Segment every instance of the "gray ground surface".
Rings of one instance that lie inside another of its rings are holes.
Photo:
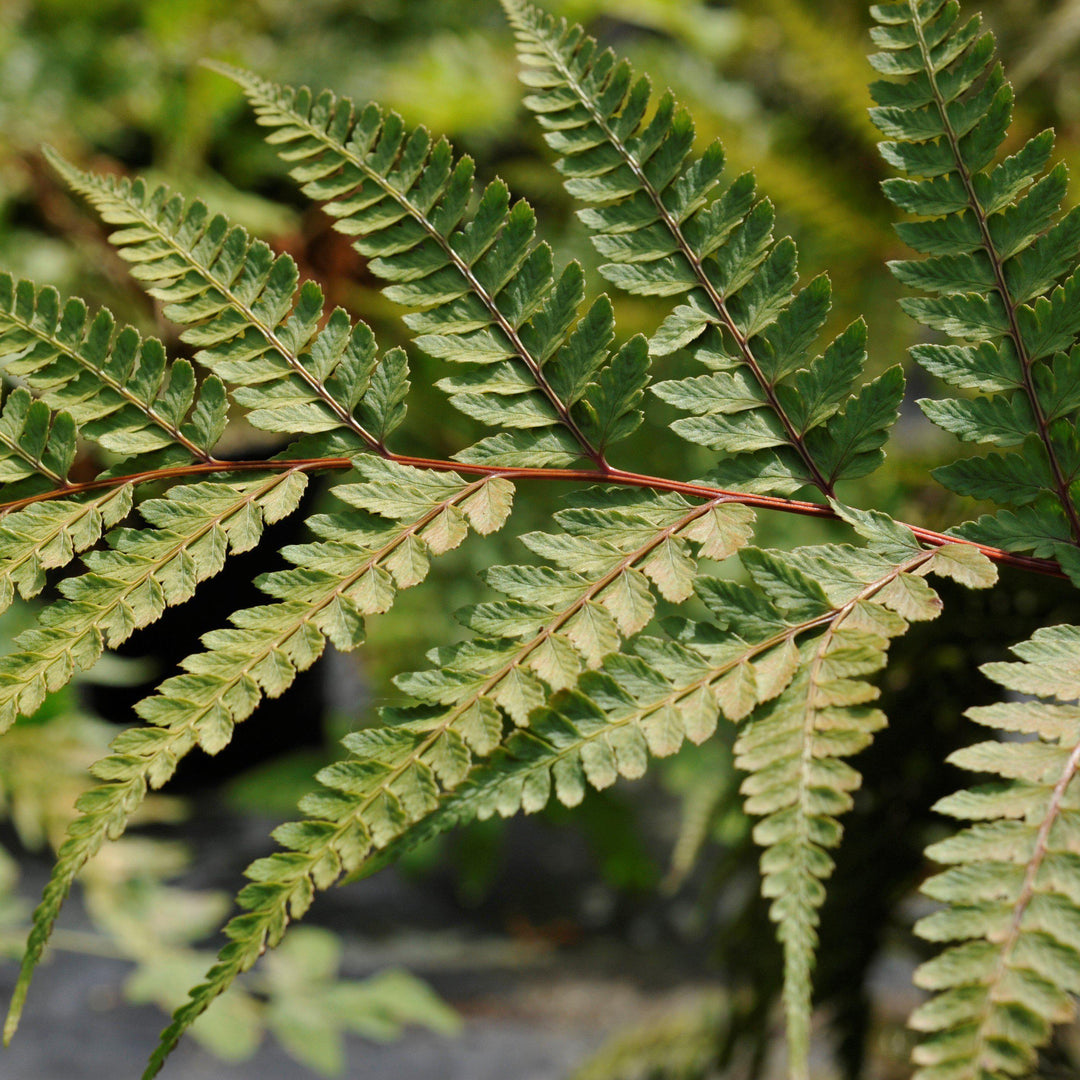
[[[610,1032],[657,1016],[686,998],[688,982],[702,982],[699,962],[669,934],[670,910],[641,913],[616,933],[609,928],[569,944],[553,944],[544,928],[477,915],[463,917],[447,887],[418,882],[391,870],[320,898],[311,917],[341,932],[346,943],[345,972],[358,977],[391,965],[403,965],[426,979],[463,1014],[464,1032],[453,1039],[414,1029],[398,1042],[382,1045],[351,1037],[346,1075],[349,1080],[561,1080]],[[166,1018],[158,1009],[125,1004],[119,989],[128,967],[124,962],[56,951],[38,973],[17,1038],[9,1049],[0,1051],[0,1080],[137,1080]],[[196,868],[188,885],[234,888],[248,857],[268,850],[266,823],[230,821],[228,829],[207,822],[195,827]],[[224,1064],[190,1039],[184,1040],[162,1072],[162,1080],[309,1080],[314,1074],[288,1057],[272,1039],[267,1039],[255,1057],[240,1064]],[[551,861],[566,863],[568,854],[546,836],[525,835],[523,867]],[[565,884],[567,908],[605,906],[594,879]],[[27,867],[22,890],[35,900],[48,868],[42,863]],[[62,924],[77,930],[87,926],[76,896],[65,912]],[[0,1000],[6,998],[14,981],[15,963],[0,960]],[[526,900],[532,882],[516,881]]]

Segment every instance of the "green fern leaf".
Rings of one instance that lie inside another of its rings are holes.
[[[525,99],[557,153],[568,192],[589,205],[580,213],[606,263],[600,269],[607,279],[631,293],[688,297],[665,321],[649,343],[654,356],[690,346],[696,358],[719,374],[658,384],[656,394],[692,414],[672,426],[684,438],[729,455],[710,476],[718,485],[789,494],[808,484],[830,496],[837,481],[871,472],[883,458],[880,451],[902,396],[903,379],[898,368],[851,398],[851,390],[865,363],[865,327],[856,322],[815,359],[811,350],[829,312],[830,286],[821,276],[795,295],[798,253],[789,237],[772,243],[773,211],[768,201],[754,202],[753,177],[741,176],[721,191],[724,154],[718,142],[692,161],[693,123],[667,92],[652,107],[650,83],[583,32],[519,0],[503,0],[517,35],[523,82],[534,91]]]
[[[370,411],[378,395],[365,395],[376,371],[375,344],[371,332],[362,322],[353,326],[341,308],[325,318],[322,290],[311,281],[299,285],[296,265],[289,255],[275,256],[263,241],[251,241],[245,232],[199,202],[188,204],[162,187],[150,191],[143,181],[100,177],[79,171],[52,154],[49,160],[74,189],[88,198],[110,225],[119,226],[110,237],[147,291],[165,304],[164,315],[184,327],[181,338],[198,347],[196,359],[232,388],[236,403],[249,409],[248,421],[261,429],[292,434],[341,433],[352,447],[382,448],[382,440],[403,414],[399,406],[404,376],[404,361],[388,355],[382,377],[396,370],[399,389],[385,388],[383,409],[361,416],[361,399]]]
[[[1075,884],[1080,845],[1075,825],[1080,798],[1080,715],[1074,702],[1080,697],[1079,629],[1070,625],[1045,628],[1012,650],[1021,662],[987,664],[982,671],[1009,690],[1043,699],[1011,702],[971,709],[967,716],[994,731],[996,738],[957,752],[949,759],[960,767],[992,775],[996,780],[945,798],[935,809],[972,825],[927,849],[929,856],[949,867],[925,884],[922,891],[945,906],[916,924],[916,933],[932,942],[953,943],[917,971],[916,982],[937,995],[914,1012],[911,1023],[925,1037],[914,1053],[918,1080],[1033,1076],[1039,1048],[1048,1042],[1053,1025],[1072,1018],[1080,983],[1080,901]]]
[[[961,388],[976,388],[992,397],[919,402],[931,420],[962,439],[1019,448],[1014,454],[962,460],[935,470],[935,477],[958,494],[991,499],[1007,507],[1037,506],[1040,515],[1065,518],[1063,543],[1038,549],[1058,555],[1080,543],[1080,513],[1070,489],[1077,471],[1074,431],[1079,403],[1067,388],[1080,362],[1078,298],[1080,291],[1080,211],[1058,214],[1066,192],[1066,169],[1060,165],[1045,173],[1053,143],[1052,132],[1039,134],[1009,158],[997,160],[1011,120],[1012,91],[994,60],[993,37],[981,32],[978,17],[961,24],[958,4],[908,1],[873,8],[880,25],[872,32],[883,51],[870,58],[875,67],[893,80],[873,83],[873,120],[889,140],[880,146],[886,159],[910,177],[886,181],[884,192],[898,206],[924,220],[902,224],[900,236],[926,258],[890,263],[899,281],[932,297],[903,299],[904,310],[926,325],[959,340],[959,344],[916,347],[911,354],[932,373]],[[1023,516],[1006,511],[965,526],[959,535],[1005,544],[1013,551],[1033,550]],[[1062,563],[1068,570],[1076,561],[1072,552]]]
[[[435,356],[469,364],[467,374],[441,380],[454,405],[482,422],[517,430],[488,441],[480,456],[491,464],[567,465],[581,455],[601,464],[605,445],[630,433],[637,424],[635,405],[648,377],[640,345],[627,345],[611,363],[614,373],[602,379],[614,330],[610,303],[601,296],[570,332],[585,293],[582,269],[573,262],[555,279],[550,248],[535,241],[535,215],[523,200],[510,206],[508,188],[498,179],[484,188],[474,213],[466,212],[472,191],[473,162],[465,157],[455,162],[446,140],[433,141],[423,128],[408,133],[400,117],[371,105],[356,113],[350,101],[274,85],[239,70],[214,63],[213,67],[237,81],[245,92],[306,195],[324,204],[339,230],[352,237],[372,272],[391,283],[383,292],[394,301],[417,310],[404,319],[417,334],[416,345]]]
[[[275,835],[290,851],[260,861],[248,870],[253,881],[239,897],[248,914],[237,916],[227,932],[233,940],[188,1004],[177,1012],[147,1073],[152,1076],[184,1029],[269,945],[277,942],[290,918],[298,918],[315,894],[342,875],[357,872],[373,854],[432,824],[431,817],[468,773],[473,755],[502,754],[504,717],[523,732],[544,731],[546,688],[571,687],[581,671],[621,662],[617,652],[623,634],[636,633],[653,615],[647,577],[663,590],[666,575],[651,563],[657,552],[670,542],[685,544],[684,533],[693,532],[718,553],[733,551],[748,540],[751,515],[744,507],[719,500],[692,506],[680,497],[609,492],[599,504],[561,512],[555,518],[565,531],[555,534],[530,534],[523,538],[530,548],[559,567],[496,567],[486,578],[509,599],[468,608],[460,617],[480,636],[432,654],[439,667],[395,680],[417,705],[386,713],[387,727],[357,733],[346,741],[354,756],[319,773],[323,789],[301,805],[313,820],[283,827]],[[648,752],[671,753],[681,743],[683,728],[677,718],[651,709],[642,728],[616,735],[626,775],[641,775]],[[519,787],[517,804],[505,793],[499,806],[513,814],[524,799],[528,809],[537,809],[547,800],[546,772]],[[716,726],[716,699],[704,691],[705,700],[697,702],[693,731],[702,739]],[[609,676],[599,675],[604,686],[613,685]]]
[[[82,436],[96,441],[114,453],[132,459],[131,466],[144,469],[193,460],[213,462],[211,451],[225,425],[227,403],[220,380],[208,378],[197,395],[193,369],[184,359],[168,365],[162,344],[154,339],[142,340],[130,326],[117,331],[112,315],[102,309],[91,322],[85,305],[77,299],[62,304],[54,288],[37,289],[28,281],[15,282],[9,275],[0,274],[0,356],[6,372],[19,377],[38,393],[45,406],[66,413],[71,420],[61,422],[61,431],[73,420]]]

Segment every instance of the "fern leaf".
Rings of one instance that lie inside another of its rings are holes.
[[[1026,507],[1024,520],[1038,519],[1043,532],[1065,533],[1049,553],[1059,554],[1070,574],[1077,561],[1073,549],[1080,541],[1080,514],[1070,489],[1078,471],[1074,432],[1080,403],[1068,389],[1080,364],[1080,272],[1080,210],[1058,213],[1067,188],[1063,164],[1046,171],[1053,144],[1052,132],[1038,134],[1012,156],[998,160],[1011,118],[1012,90],[995,61],[992,35],[981,33],[979,17],[962,22],[958,4],[908,1],[876,6],[875,40],[883,50],[870,60],[890,80],[875,82],[873,120],[889,140],[880,145],[887,161],[908,175],[885,182],[885,193],[897,206],[921,219],[898,226],[902,239],[927,257],[889,264],[899,281],[930,296],[902,299],[904,310],[919,321],[958,340],[957,344],[916,346],[911,355],[929,371],[957,387],[981,390],[990,397],[919,402],[931,420],[965,440],[1017,448],[1012,454],[963,459],[935,470],[935,477],[959,495],[991,499],[1006,507]],[[965,538],[1003,543],[1012,550],[1031,550],[1027,529],[1009,510],[957,529]]]
[[[523,81],[533,92],[524,100],[544,128],[569,192],[589,206],[578,215],[594,233],[593,243],[609,261],[599,268],[608,280],[633,293],[685,297],[650,340],[652,355],[664,355],[686,347],[713,373],[654,385],[657,395],[690,414],[671,425],[684,438],[728,455],[711,476],[719,485],[789,494],[808,484],[830,496],[838,480],[865,475],[882,461],[881,449],[902,397],[903,379],[897,368],[851,395],[865,362],[865,326],[855,322],[817,357],[812,350],[830,309],[830,282],[822,275],[796,294],[797,251],[789,237],[773,243],[774,212],[767,201],[755,202],[753,177],[745,174],[721,189],[725,153],[717,142],[693,160],[694,123],[667,92],[652,104],[650,82],[575,27],[519,0],[503,0],[517,35]]]
[[[565,465],[583,455],[600,465],[606,446],[636,427],[636,404],[647,378],[642,341],[631,342],[609,362],[608,351],[614,332],[610,301],[601,296],[574,326],[585,293],[582,268],[572,261],[556,279],[549,246],[535,241],[535,215],[523,200],[510,206],[508,188],[498,179],[482,190],[474,213],[467,212],[473,188],[473,162],[467,157],[455,161],[446,139],[434,142],[423,128],[408,133],[401,118],[370,105],[357,112],[348,100],[270,84],[247,73],[215,63],[214,67],[240,84],[301,187],[335,219],[335,227],[351,237],[374,274],[392,283],[383,291],[393,300],[416,310],[404,320],[417,333],[416,344],[433,356],[468,364],[467,373],[440,381],[456,407],[484,422],[513,430],[480,444],[460,459],[502,464]]]
[[[238,899],[247,912],[235,918],[226,931],[231,938],[205,982],[176,1014],[146,1074],[153,1076],[185,1028],[269,945],[276,944],[290,919],[301,917],[317,891],[358,870],[373,853],[385,849],[425,823],[468,773],[473,755],[500,754],[504,717],[523,732],[544,725],[545,684],[554,689],[572,685],[581,671],[617,661],[622,636],[634,633],[651,619],[653,602],[646,579],[670,591],[671,579],[653,560],[671,544],[686,558],[684,533],[695,532],[698,544],[728,554],[747,541],[751,516],[746,508],[719,499],[694,506],[672,496],[629,496],[616,490],[595,504],[557,514],[563,533],[525,536],[527,546],[559,567],[495,567],[487,580],[509,599],[466,609],[461,618],[481,636],[431,654],[439,668],[398,678],[397,682],[419,705],[386,713],[387,726],[357,732],[345,740],[354,757],[319,772],[323,789],[301,805],[312,820],[281,827],[274,835],[287,851],[257,862],[247,871],[252,880]],[[635,729],[625,739],[627,775],[647,756],[644,736]],[[678,743],[659,719],[643,725],[658,752],[672,752]],[[703,739],[716,723],[715,701],[706,695],[698,706],[695,733]]]
[[[376,378],[404,384],[405,356],[393,351],[376,369],[375,342],[369,327],[360,322],[354,326],[341,308],[325,316],[322,290],[310,280],[298,286],[298,270],[290,255],[275,256],[263,241],[251,241],[245,232],[197,201],[188,204],[162,187],[150,191],[142,179],[132,181],[80,172],[53,154],[49,158],[73,189],[87,197],[109,224],[119,227],[109,237],[148,293],[164,303],[164,316],[183,326],[182,339],[198,347],[195,358],[231,388],[236,403],[249,409],[248,420],[257,428],[291,434],[334,433],[345,439],[344,447],[381,449],[386,436],[403,415],[403,386],[384,388],[388,406],[378,415],[368,415],[369,406],[380,395],[366,394]]]
[[[943,799],[935,809],[971,824],[952,837],[931,846],[927,854],[948,868],[926,883],[922,891],[945,906],[917,923],[916,932],[928,941],[950,943],[942,954],[919,968],[915,981],[937,995],[914,1012],[911,1023],[925,1037],[914,1053],[917,1080],[973,1080],[1034,1075],[1038,1048],[1048,1043],[1053,1025],[1071,1019],[1080,985],[1080,897],[1075,882],[1080,845],[1075,826],[1080,798],[1080,714],[1075,703],[1080,696],[1080,628],[1056,625],[1037,631],[1032,639],[1012,649],[1021,662],[985,664],[982,671],[1008,690],[1040,698],[974,708],[966,715],[994,731],[994,738],[957,752],[949,760],[964,768],[991,775],[994,780]]]
[[[137,629],[157,619],[166,607],[188,600],[199,582],[219,572],[228,551],[245,551],[257,543],[264,521],[294,510],[307,480],[303,474],[290,469],[267,477],[222,483],[209,482],[172,488],[164,498],[145,501],[139,511],[152,528],[115,530],[109,537],[111,548],[84,556],[89,573],[65,580],[59,588],[65,598],[44,609],[37,626],[15,638],[15,651],[0,659],[0,731],[6,730],[19,714],[32,715],[47,693],[67,684],[76,670],[86,670],[97,660],[105,646],[115,647]]]
[[[76,426],[69,412],[54,413],[42,401],[35,401],[25,388],[17,388],[6,396],[0,416],[0,484],[4,484],[4,494],[10,501],[22,494],[68,486],[67,474],[76,456]],[[37,482],[31,485],[18,483],[33,477]]]
[[[5,515],[0,523],[0,610],[5,610],[13,601],[16,589],[25,600],[35,596],[46,586],[46,571],[67,565],[79,553],[95,545],[105,529],[115,525],[130,513],[134,485],[124,484],[89,497],[58,499],[34,503]]]
[[[139,469],[193,460],[214,461],[211,452],[225,425],[226,401],[221,381],[211,377],[196,391],[193,367],[184,359],[168,365],[162,344],[155,339],[142,340],[130,326],[117,330],[113,316],[103,309],[91,320],[83,301],[72,299],[62,304],[56,291],[0,274],[0,356],[6,372],[23,380],[49,409],[61,410],[55,449],[72,441],[67,425],[78,424],[78,434],[98,442],[112,453],[137,460]],[[64,449],[58,462],[69,461],[70,449]]]
[[[429,557],[453,548],[464,536],[467,520],[481,533],[491,533],[507,519],[513,487],[504,478],[487,476],[467,481],[452,473],[425,472],[377,459],[359,458],[357,464],[367,483],[343,483],[331,489],[340,500],[368,514],[342,513],[312,517],[309,524],[324,540],[283,549],[291,568],[266,575],[257,583],[275,602],[235,613],[230,628],[211,632],[201,639],[207,650],[190,656],[181,663],[185,673],[166,680],[153,696],[137,704],[136,711],[148,726],[126,730],[113,741],[110,753],[90,770],[103,783],[82,795],[34,919],[4,1034],[10,1040],[18,1023],[31,978],[76,875],[107,839],[118,838],[149,790],[165,785],[181,759],[196,746],[213,755],[229,743],[235,724],[247,719],[265,696],[276,697],[321,656],[327,638],[340,650],[351,650],[362,642],[365,616],[389,609],[397,589],[416,585],[426,574]],[[294,481],[284,481],[293,490],[273,493],[294,502],[300,496]],[[210,493],[201,485],[188,494],[205,503]],[[270,492],[260,495],[264,515]]]

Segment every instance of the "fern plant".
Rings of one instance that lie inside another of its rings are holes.
[[[905,390],[900,364],[869,378],[862,321],[826,340],[831,288],[824,274],[801,282],[794,242],[774,236],[774,212],[748,175],[728,177],[719,143],[697,152],[690,115],[583,32],[520,0],[504,0],[534,112],[615,288],[671,301],[656,333],[619,342],[608,298],[586,299],[585,272],[536,239],[534,212],[496,179],[477,192],[472,161],[391,113],[213,64],[241,86],[290,174],[352,240],[414,336],[411,348],[448,364],[437,387],[491,433],[442,461],[406,454],[395,436],[410,392],[406,350],[380,351],[371,332],[298,277],[297,265],[198,202],[138,180],[91,175],[52,155],[54,167],[112,228],[111,241],[193,351],[194,364],[50,289],[0,278],[0,350],[10,382],[0,421],[4,521],[0,527],[0,597],[35,596],[52,579],[60,594],[0,662],[0,725],[32,714],[45,697],[259,543],[264,525],[296,512],[310,476],[338,472],[333,508],[306,520],[313,539],[282,550],[283,567],[258,579],[266,603],[237,612],[156,689],[92,771],[100,784],[82,796],[35,918],[5,1031],[10,1039],[61,905],[79,871],[194,746],[215,754],[267,696],[277,696],[326,649],[354,650],[400,590],[421,584],[433,557],[509,524],[516,485],[547,481],[575,492],[548,530],[519,536],[532,559],[484,571],[493,598],[460,612],[467,636],[430,652],[427,667],[396,678],[404,701],[345,739],[346,757],[320,772],[297,820],[274,831],[279,850],[253,863],[217,961],[168,1026],[145,1074],[154,1076],[186,1028],[305,913],[321,889],[374,871],[406,847],[470,819],[540,810],[554,797],[569,806],[730,723],[771,914],[782,947],[790,1077],[807,1079],[818,916],[859,775],[852,760],[886,723],[871,677],[886,665],[890,641],[942,609],[931,575],[988,589],[1000,563],[1080,584],[1077,415],[1080,410],[1080,215],[1059,213],[1066,182],[1046,133],[1004,157],[1012,99],[989,36],[951,0],[897,0],[876,5],[874,111],[886,160],[903,173],[884,189],[906,215],[899,236],[920,256],[892,264],[913,295],[903,307],[937,335],[912,357],[963,395],[919,404],[947,432],[997,449],[944,464],[934,475],[954,492],[998,507],[942,534],[845,501],[880,463]],[[1048,626],[987,674],[1028,698],[973,712],[976,721],[1032,740],[994,739],[958,754],[956,763],[997,778],[944,801],[941,811],[974,823],[928,851],[948,868],[925,887],[944,906],[916,929],[948,948],[917,975],[937,995],[915,1014],[919,1080],[975,1080],[1030,1075],[1054,1024],[1069,1018],[1080,983],[1080,843],[1074,825],[1080,757],[1078,629]],[[675,409],[674,433],[712,455],[704,475],[685,479],[623,468],[653,397]],[[781,550],[753,546],[756,511],[828,518],[847,541]],[[231,405],[281,442],[278,454],[260,461],[227,461],[217,450]],[[79,439],[99,443],[113,463],[89,482],[68,478]],[[653,381],[653,365],[674,352],[701,366],[696,374]]]

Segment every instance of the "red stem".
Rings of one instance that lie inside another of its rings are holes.
[[[387,459],[410,467],[472,475],[487,475],[519,480],[550,480],[607,484],[678,493],[693,498],[716,499],[767,509],[834,520],[840,517],[831,507],[819,503],[727,490],[699,483],[684,482],[611,468],[600,471],[592,469],[564,469],[490,466],[396,454],[386,451],[383,456]],[[353,459],[343,457],[308,459],[278,459],[250,461],[215,461],[163,468],[122,476],[110,477],[73,485],[0,505],[0,514],[8,513],[33,503],[133,483],[227,472],[295,469],[306,471],[349,469]],[[969,544],[995,562],[1059,578],[1066,578],[1058,564],[1052,560],[1014,554],[998,548],[953,537],[915,525],[906,525],[921,542],[937,546],[953,543]]]

